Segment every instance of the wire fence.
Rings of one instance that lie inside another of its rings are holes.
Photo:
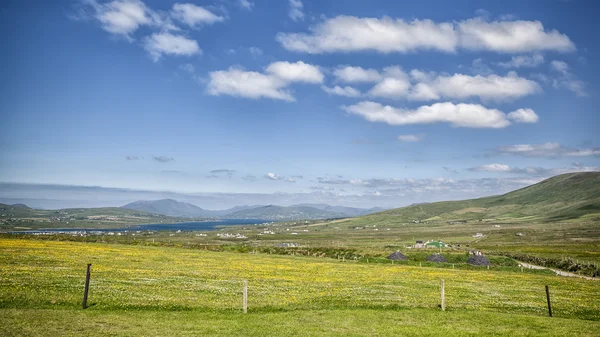
[[[521,283],[517,273],[511,282],[498,282],[491,271],[488,278],[482,277],[467,280],[446,275],[442,294],[441,279],[436,277],[440,272],[432,268],[423,268],[430,277],[411,280],[409,273],[402,278],[386,280],[338,280],[333,282],[327,279],[327,275],[317,276],[311,281],[289,279],[278,277],[247,280],[247,292],[244,296],[244,279],[227,280],[190,277],[188,274],[157,278],[133,277],[126,279],[117,279],[108,271],[100,270],[91,274],[89,304],[98,308],[133,309],[163,309],[217,311],[244,311],[244,298],[249,312],[362,308],[369,309],[402,309],[419,308],[442,309],[442,295],[446,310],[479,310],[542,315],[548,315],[548,303],[543,283]],[[600,320],[600,305],[597,298],[584,298],[586,290],[550,285],[554,316],[571,317]],[[62,305],[71,305],[80,302],[84,287],[83,276],[75,282],[38,284],[39,289],[43,289],[40,300],[46,303],[57,297]],[[599,287],[600,283],[590,282],[591,286]],[[462,272],[456,270],[456,277]]]

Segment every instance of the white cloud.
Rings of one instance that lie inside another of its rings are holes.
[[[243,8],[244,9],[249,10],[249,11],[253,9],[254,3],[248,0],[239,0],[238,2],[239,6]]]
[[[177,3],[173,5],[172,16],[176,19],[186,24],[191,27],[195,27],[202,24],[213,24],[217,22],[221,22],[225,19],[221,16],[218,16],[202,7],[197,6],[189,3],[183,4]]]
[[[438,103],[428,106],[422,106],[413,110],[396,108],[389,106],[384,106],[376,102],[364,101],[353,105],[341,107],[349,113],[358,115],[371,122],[382,122],[392,125],[425,124],[438,123],[448,123],[458,127],[483,128],[503,128],[511,124],[506,114],[501,111],[494,109],[489,109],[483,106],[476,104],[455,104],[450,102]]]
[[[295,100],[289,92],[283,89],[288,85],[285,81],[277,77],[263,74],[258,72],[245,71],[231,66],[228,70],[211,72],[208,87],[208,94],[217,96],[222,94],[256,99],[261,98],[267,98],[291,101]]]
[[[429,19],[408,21],[387,17],[379,18],[361,18],[350,16],[338,16],[324,21],[309,28],[311,33],[279,33],[276,38],[287,50],[318,54],[323,53],[373,50],[384,53],[397,52],[403,53],[420,50],[435,50],[445,52],[454,52],[460,48],[471,50],[484,50],[505,53],[518,53],[549,50],[560,51],[571,51],[576,48],[569,37],[554,30],[546,31],[540,21],[501,21],[487,22],[480,17],[458,22],[435,22]]]
[[[511,68],[532,67],[536,67],[544,63],[544,59],[543,55],[539,54],[534,54],[530,56],[527,55],[513,56],[510,61],[506,62],[502,62],[496,63],[500,66],[506,68]]]
[[[477,171],[496,172],[510,172],[511,170],[510,166],[503,164],[498,164],[494,163],[496,164],[489,164],[471,168],[470,170],[473,171]]]
[[[462,74],[446,75],[441,75],[434,78],[422,78],[422,82],[415,85],[408,95],[408,98],[412,100],[435,100],[443,98],[450,99],[464,99],[472,97],[478,97],[483,100],[510,100],[533,94],[542,90],[536,82],[520,77],[515,72],[510,72],[505,76],[492,75],[484,76],[480,75],[472,76]]]
[[[321,72],[318,67],[299,61],[294,63],[286,62],[275,62],[270,64],[266,69],[266,71],[286,81],[293,82],[319,83],[323,82],[324,76]]]
[[[349,86],[341,87],[336,85],[335,87],[330,87],[324,86],[320,87],[327,93],[331,95],[336,95],[348,97],[357,97],[361,96],[361,92],[358,90],[354,88]]]
[[[310,28],[312,34],[298,33],[279,33],[276,38],[287,50],[300,51],[311,53],[340,52],[367,50],[375,50],[386,53],[393,52],[406,52],[418,49],[435,49],[450,52],[454,51],[457,40],[452,23],[437,24],[430,20],[415,20],[409,23],[402,20],[396,20],[386,17],[381,19],[371,18],[360,18],[349,16],[339,16],[324,21],[324,22]]]
[[[445,99],[466,99],[472,97],[478,97],[483,100],[491,100],[502,101],[515,99],[541,91],[540,87],[537,82],[520,77],[514,72],[509,72],[506,76],[492,75],[485,76],[481,75],[472,76],[463,74],[445,75],[439,75],[433,72],[427,72],[415,69],[409,72],[410,76],[398,66],[393,66],[385,68],[380,72],[374,69],[365,69],[360,67],[342,66],[335,69],[333,73],[338,81],[350,83],[369,82],[376,82],[373,88],[368,92],[369,96],[396,99],[407,98],[411,100],[423,101]]]
[[[294,21],[304,20],[303,5],[301,1],[302,0],[289,0],[289,5],[290,7],[288,15]]]
[[[141,25],[153,25],[157,23],[157,15],[141,1],[137,0],[117,0],[104,4],[100,4],[96,1],[91,1],[85,2],[92,7],[95,12],[94,17],[101,22],[103,29],[111,33],[121,35],[130,40],[132,39],[130,34],[137,30]]]
[[[224,94],[255,99],[262,98],[269,98],[290,101],[295,100],[289,91],[285,90],[290,84],[297,82],[312,83],[314,84],[322,82],[324,77],[318,67],[300,61],[295,63],[283,62],[275,62],[270,64],[266,69],[266,73],[253,72],[234,67],[230,67],[228,70],[211,72],[208,87],[208,93],[212,95],[219,95]]]
[[[521,144],[502,147],[499,148],[495,151],[500,154],[511,155],[515,155],[529,157],[560,157],[567,156],[572,157],[595,156],[600,156],[600,148],[578,149],[567,148],[559,143],[547,142],[549,143],[537,144]]]
[[[474,50],[483,50],[494,51],[504,53],[514,53],[534,51],[552,50],[559,51],[571,51],[575,49],[574,45],[566,35],[560,33],[556,30],[546,31],[540,21],[500,21],[488,22],[478,18],[474,18],[458,23],[457,31],[460,37],[460,45],[464,48]]]
[[[269,180],[281,181],[289,183],[296,183],[298,178],[299,179],[303,179],[303,176],[298,175],[298,176],[285,177],[271,172],[268,173],[264,175],[264,179],[265,178]]]
[[[384,68],[382,80],[378,83],[369,91],[369,95],[377,97],[382,97],[396,99],[405,97],[411,85],[408,75],[398,66],[393,66],[391,67]]]
[[[346,66],[342,66],[334,69],[333,75],[340,81],[348,83],[371,82],[379,82],[382,78],[381,74],[375,69],[365,69],[360,67]]]
[[[422,140],[423,139],[423,135],[417,135],[410,134],[406,135],[399,135],[397,139],[403,142],[418,142]]]
[[[518,123],[535,123],[539,120],[539,116],[531,109],[519,109],[508,113],[507,118],[514,121]]]
[[[283,179],[283,177],[279,175],[275,174],[271,172],[270,172],[265,175],[265,178],[272,180],[279,180]]]
[[[164,54],[183,56],[189,56],[202,53],[197,41],[189,39],[180,35],[174,35],[170,33],[155,33],[145,39],[144,43],[144,47],[156,63]]]

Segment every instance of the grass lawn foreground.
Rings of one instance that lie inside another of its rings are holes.
[[[600,336],[600,282],[561,277],[542,273],[499,270],[459,270],[401,265],[362,264],[319,258],[215,252],[174,248],[8,239],[0,239],[0,336],[108,335],[121,336],[139,335],[154,336],[177,335],[328,335],[461,335],[555,335]],[[80,309],[86,263],[92,263],[92,278],[88,310]],[[241,282],[244,278],[249,281],[249,314],[241,314]],[[544,285],[550,286],[555,318],[547,317]],[[439,311],[439,282],[445,279],[447,312]]]

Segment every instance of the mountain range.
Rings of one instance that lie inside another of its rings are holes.
[[[158,200],[142,200],[133,202],[122,206],[122,208],[142,211],[172,216],[198,218],[262,219],[275,220],[315,219],[353,217],[382,211],[384,209],[378,208],[365,209],[340,206],[333,206],[325,204],[303,204],[287,206],[266,205],[240,206],[222,210],[207,210],[192,204],[171,199],[162,199]]]

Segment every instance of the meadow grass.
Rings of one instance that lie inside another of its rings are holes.
[[[86,310],[66,309],[0,309],[0,335],[5,336],[344,336],[543,336],[600,336],[600,322],[573,319],[541,317],[480,311],[442,311],[427,309],[391,310],[354,309],[269,312],[243,314],[189,311],[144,311],[100,310],[90,309]]]
[[[452,311],[466,310],[473,311],[514,313],[541,316],[546,316],[544,285],[550,285],[555,317],[600,320],[600,282],[555,276],[546,274],[494,269],[466,270],[401,265],[340,262],[334,259],[202,251],[174,248],[8,239],[0,239],[0,309],[49,309],[72,310],[80,307],[86,264],[92,262],[92,278],[90,296],[91,310],[171,310],[233,313],[241,310],[241,280],[249,280],[249,311],[256,313],[302,310],[362,309],[436,309],[439,304],[439,284],[441,279],[445,279],[447,308]]]

